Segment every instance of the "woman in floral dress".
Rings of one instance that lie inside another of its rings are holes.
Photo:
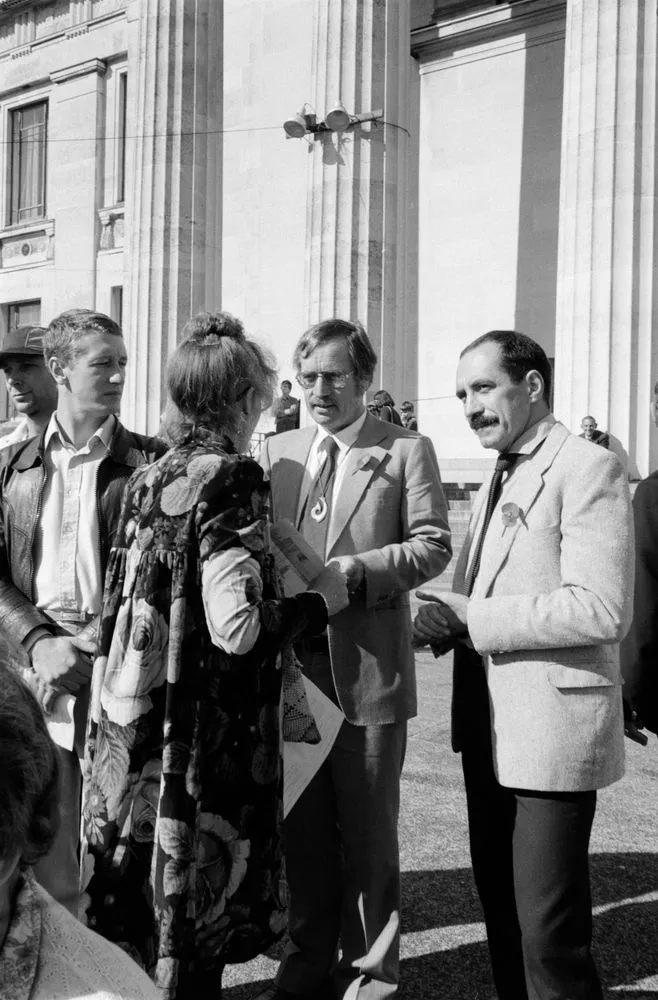
[[[170,434],[174,446],[161,460],[134,475],[126,488],[121,519],[108,566],[93,683],[83,796],[83,876],[88,883],[90,926],[121,945],[144,965],[167,1000],[184,1000],[219,996],[223,965],[251,959],[280,935],[285,922],[279,832],[281,770],[279,720],[283,653],[289,671],[291,643],[302,635],[323,632],[330,613],[348,604],[344,578],[325,570],[310,593],[278,599],[267,541],[268,490],[258,464],[243,455],[263,407],[271,401],[275,374],[259,346],[246,338],[240,322],[222,313],[199,315],[189,322],[169,365],[169,390],[178,420]]]

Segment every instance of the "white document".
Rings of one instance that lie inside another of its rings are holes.
[[[285,818],[326,759],[334,743],[345,717],[343,712],[311,681],[304,676],[304,681],[310,708],[321,736],[321,740],[319,744],[293,743],[284,742],[283,760],[284,766],[283,801]]]
[[[324,569],[324,562],[296,529],[291,521],[283,518],[270,526],[271,548],[277,569],[281,578],[286,596],[293,596],[307,590],[309,585]]]
[[[72,751],[74,746],[75,734],[75,725],[73,716],[76,697],[69,694],[62,694],[56,700],[52,712],[46,715],[47,728],[53,742],[65,750]]]

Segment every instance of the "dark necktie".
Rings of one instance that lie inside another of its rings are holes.
[[[331,513],[331,503],[334,483],[338,445],[333,437],[327,435],[319,448],[319,459],[323,451],[326,456],[321,463],[308,495],[302,520],[302,534],[319,556],[324,560],[325,556],[327,533],[328,525]]]
[[[502,484],[504,473],[509,472],[519,457],[517,453],[501,453],[498,458],[490,486],[482,527],[476,545],[476,551],[471,566],[471,571],[468,578],[467,593],[470,597],[479,569],[481,553],[485,536],[495,508],[500,498],[502,490]]]

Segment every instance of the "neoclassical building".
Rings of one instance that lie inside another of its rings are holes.
[[[123,322],[131,357],[123,416],[137,430],[155,430],[161,409],[163,367],[184,321],[198,309],[229,309],[278,354],[282,377],[291,377],[290,357],[297,337],[310,322],[336,314],[364,321],[381,357],[377,380],[397,399],[415,399],[421,428],[434,439],[446,480],[477,481],[487,463],[454,398],[454,370],[459,352],[470,339],[490,328],[520,328],[540,341],[555,364],[555,413],[576,431],[584,414],[593,414],[630,456],[630,471],[644,475],[658,464],[658,440],[648,418],[653,385],[658,378],[656,306],[656,122],[658,30],[655,0],[518,0],[512,3],[438,0],[0,0],[0,325],[44,321],[73,305],[101,308]]]

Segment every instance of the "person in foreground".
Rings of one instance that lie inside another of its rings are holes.
[[[163,443],[126,430],[118,419],[127,359],[121,328],[108,316],[82,308],[64,312],[52,320],[43,338],[44,359],[57,393],[57,408],[39,435],[0,453],[0,494],[3,502],[0,523],[0,626],[5,636],[29,658],[26,675],[46,710],[52,733],[59,745],[61,825],[50,853],[34,867],[39,882],[59,901],[76,913],[79,901],[80,759],[85,733],[95,631],[93,623],[100,611],[104,573],[119,513],[122,490],[132,472],[164,452]]]
[[[0,351],[0,367],[4,372],[8,396],[21,419],[15,429],[0,439],[0,450],[25,441],[41,432],[47,424],[57,404],[57,388],[43,357],[43,337],[45,328],[28,326],[10,330],[6,335]]]
[[[4,659],[0,664],[0,872],[0,994],[4,1000],[116,1000],[158,1000],[158,992],[143,971],[119,949],[84,926],[37,883],[31,866],[49,852],[58,826],[58,753],[48,734],[41,709],[34,697]]]
[[[187,324],[168,366],[168,387],[174,411],[173,447],[162,459],[130,479],[108,567],[93,680],[83,794],[83,874],[89,877],[89,921],[98,931],[138,955],[167,1000],[219,997],[223,965],[252,958],[283,932],[279,836],[280,784],[279,708],[282,685],[290,676],[292,639],[324,630],[328,612],[347,605],[346,579],[334,569],[320,575],[312,592],[278,600],[267,542],[268,489],[259,466],[243,454],[262,410],[270,404],[275,373],[261,349],[246,337],[240,322],[227,314],[199,314]]]
[[[285,849],[290,892],[289,943],[275,982],[262,995],[267,998],[319,998],[330,988],[334,995],[370,1000],[392,996],[398,990],[400,900],[398,834],[400,776],[405,751],[407,720],[416,714],[416,690],[408,589],[440,574],[451,557],[447,510],[434,450],[429,439],[367,414],[363,397],[373,378],[377,357],[361,323],[331,318],[312,327],[300,338],[293,359],[314,426],[267,439],[262,460],[271,477],[274,517],[292,520],[320,557],[336,564],[347,574],[350,606],[330,619],[326,634],[300,645],[305,674],[346,716],[327,758],[285,820]]]
[[[499,453],[495,474],[478,495],[464,546],[456,567],[454,591],[422,605],[415,622],[417,643],[429,642],[438,653],[455,644],[453,692],[453,748],[462,753],[473,869],[484,912],[495,983],[500,1000],[602,1000],[601,986],[591,953],[592,916],[588,862],[589,839],[596,806],[596,790],[621,778],[624,766],[622,701],[617,646],[629,626],[632,594],[633,542],[628,484],[615,456],[571,434],[549,411],[551,368],[542,347],[521,333],[493,330],[474,341],[462,352],[457,371],[457,395],[469,424],[484,447]]]

